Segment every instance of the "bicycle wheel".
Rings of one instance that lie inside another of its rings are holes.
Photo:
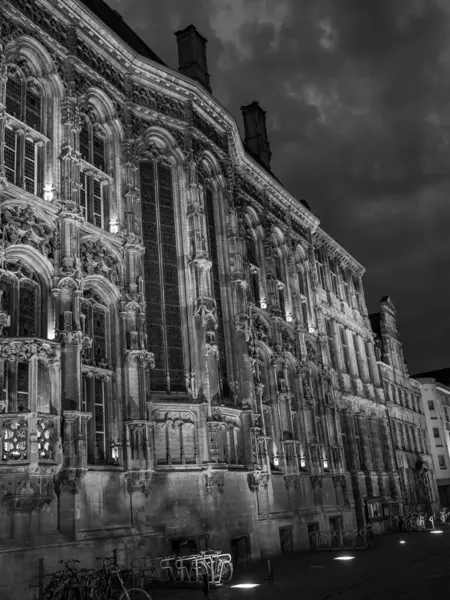
[[[231,563],[227,562],[223,564],[221,575],[221,582],[226,583],[230,582],[233,576],[234,571],[233,566]]]
[[[122,593],[118,600],[152,600],[150,595],[144,590],[140,588],[130,588]]]

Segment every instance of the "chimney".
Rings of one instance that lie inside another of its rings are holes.
[[[190,25],[183,30],[177,31],[175,34],[177,38],[179,66],[179,72],[184,75],[193,79],[198,82],[211,94],[210,77],[208,72],[206,50],[207,39],[202,36],[193,25]]]
[[[248,105],[241,107],[244,121],[245,143],[250,153],[270,172],[271,151],[267,136],[265,111],[259,105],[256,101]]]

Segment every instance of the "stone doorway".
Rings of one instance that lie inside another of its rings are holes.
[[[242,536],[237,538],[231,539],[231,553],[233,564],[235,569],[246,566],[250,562],[251,558],[250,542],[248,536]]]
[[[279,529],[280,546],[281,552],[293,552],[293,542],[292,527],[283,527]]]

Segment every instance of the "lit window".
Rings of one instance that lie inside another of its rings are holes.
[[[108,180],[105,174],[105,143],[103,137],[98,130],[89,121],[84,121],[81,128],[79,136],[79,150],[83,161],[80,176],[80,205],[88,222],[100,228],[106,228],[107,224],[107,217],[106,213],[107,203]],[[95,169],[89,169],[90,164]]]

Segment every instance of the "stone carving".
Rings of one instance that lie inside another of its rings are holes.
[[[53,265],[55,252],[58,248],[59,244],[59,237],[56,229],[52,229],[42,220],[37,217],[30,206],[23,207],[11,206],[3,207],[0,214],[0,231],[2,232],[1,245],[4,250],[12,245],[25,244],[34,247],[49,260]]]
[[[115,285],[120,285],[121,279],[121,272],[118,258],[108,249],[100,238],[94,239],[82,240],[80,244],[80,256],[82,273],[86,276],[95,274],[103,276],[111,281]]]
[[[188,412],[176,412],[156,411],[153,415],[153,420],[159,425],[169,426],[175,427],[187,423],[195,424],[195,414]]]
[[[132,93],[132,98],[135,103],[146,107],[159,113],[162,113],[174,118],[181,120],[185,120],[186,114],[186,109],[182,101],[181,101],[157,91],[141,86],[134,85]]]
[[[68,31],[68,27],[62,22],[55,18],[54,13],[49,11],[40,3],[35,0],[16,0],[14,6],[22,12],[28,18],[61,44],[67,46]]]
[[[28,361],[32,356],[36,356],[41,360],[45,362],[53,362],[59,359],[56,345],[48,342],[36,339],[26,341],[16,340],[0,342],[0,358],[4,359]]]
[[[125,353],[126,359],[126,363],[129,364],[135,359],[142,365],[148,366],[148,368],[153,369],[155,366],[155,359],[154,354],[145,350],[139,349],[134,349],[130,350],[128,349]]]
[[[78,468],[63,468],[54,478],[55,490],[58,496],[64,493],[78,494],[81,483],[86,473],[86,469]]]
[[[221,494],[223,493],[225,485],[225,478],[223,472],[209,471],[205,474],[205,482],[206,492],[208,495],[212,495],[214,487],[216,486]]]
[[[127,484],[127,491],[131,494],[136,491],[141,491],[147,499],[148,495],[149,497],[151,483],[154,476],[156,472],[149,470],[133,470],[125,473],[125,477]]]
[[[8,509],[14,512],[30,512],[34,510],[40,510],[46,505],[51,503],[54,498],[54,485],[51,476],[26,475],[22,474],[8,475],[8,478],[0,478],[0,497],[2,502],[7,505]]]
[[[39,419],[37,422],[37,431],[38,451],[39,461],[48,460],[54,460],[55,452],[55,441],[57,433],[55,423],[52,419]]]
[[[193,113],[193,117],[194,127],[202,133],[220,149],[224,152],[227,152],[228,148],[227,136],[223,133],[219,132],[205,119],[196,111],[194,109]]]
[[[258,491],[260,487],[267,489],[270,477],[269,473],[257,470],[255,471],[251,471],[248,475],[248,481],[249,489],[253,492]]]

